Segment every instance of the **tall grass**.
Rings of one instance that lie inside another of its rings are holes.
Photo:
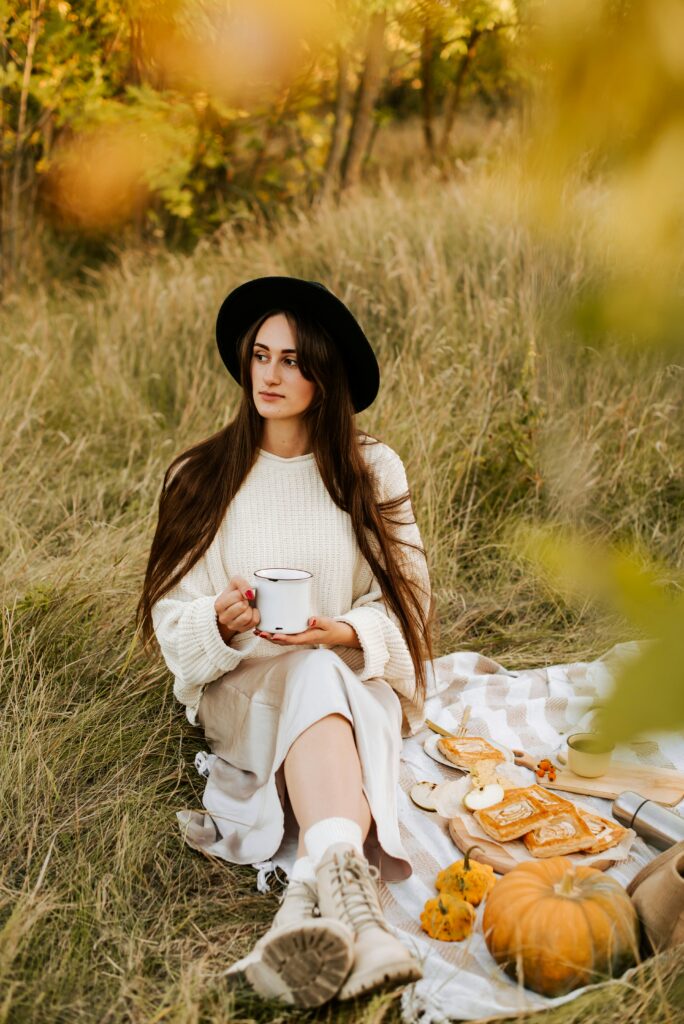
[[[265,929],[276,903],[255,893],[253,871],[210,862],[182,846],[173,811],[200,804],[202,786],[190,764],[203,738],[186,723],[161,657],[143,656],[134,642],[132,618],[154,525],[161,478],[173,455],[224,424],[234,412],[239,390],[220,363],[212,336],[216,311],[226,292],[246,278],[278,272],[323,281],[352,306],[376,348],[383,372],[380,396],[358,421],[398,450],[405,462],[439,607],[438,654],[458,649],[481,649],[511,667],[594,657],[631,634],[621,621],[590,605],[570,607],[522,561],[506,540],[510,518],[578,524],[607,539],[628,539],[644,552],[681,569],[684,546],[682,519],[681,376],[651,353],[627,352],[607,338],[600,347],[582,346],[542,312],[543,297],[584,287],[587,272],[580,243],[559,254],[531,239],[515,220],[503,225],[487,213],[487,171],[439,184],[427,174],[401,186],[381,175],[376,186],[340,206],[294,216],[273,233],[240,237],[228,227],[189,257],[124,252],[119,265],[103,268],[78,287],[43,287],[9,299],[0,315],[3,342],[2,495],[2,857],[0,869],[0,1022],[204,1022],[291,1019],[380,1021],[398,1019],[396,994],[294,1015],[256,1000],[247,988],[228,989],[219,973]],[[621,1012],[667,1020],[671,979],[653,1002],[652,986],[619,993]],[[575,1006],[552,1020],[597,1019],[608,1011],[593,1001],[581,1019]]]

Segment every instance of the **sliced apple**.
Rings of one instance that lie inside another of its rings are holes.
[[[463,802],[467,808],[474,811],[490,807],[500,802],[504,799],[504,789],[499,783],[492,783],[480,787],[476,787],[470,790],[464,797]]]
[[[415,804],[422,809],[431,811],[435,811],[434,796],[434,792],[439,784],[428,781],[422,781],[415,784],[410,791],[410,797]]]

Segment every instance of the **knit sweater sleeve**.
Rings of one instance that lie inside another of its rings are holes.
[[[423,720],[416,699],[416,684],[414,667],[399,620],[383,599],[381,588],[366,559],[359,552],[354,577],[354,598],[351,610],[334,618],[352,625],[359,639],[361,650],[347,647],[341,655],[364,681],[377,676],[385,678],[398,695],[411,732],[415,732]],[[382,453],[376,460],[375,468],[380,500],[393,498],[408,491],[407,477],[401,458],[389,447],[382,445]],[[423,612],[427,615],[430,606],[431,590],[425,553],[397,543],[396,550],[401,571],[417,584]],[[408,497],[398,508],[390,513],[391,517],[401,521],[401,525],[391,527],[396,539],[423,546],[410,499]]]
[[[174,696],[186,706],[186,715],[191,722],[196,723],[196,714],[205,684],[234,669],[249,654],[259,641],[251,632],[237,634],[227,646],[219,631],[217,615],[214,605],[218,592],[212,587],[208,570],[208,562],[213,550],[213,543],[207,552],[181,579],[176,585],[153,605],[152,612],[153,627],[165,662],[174,676]]]

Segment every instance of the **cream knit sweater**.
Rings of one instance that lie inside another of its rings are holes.
[[[304,568],[312,573],[312,613],[350,623],[359,637],[361,649],[339,645],[332,648],[364,680],[382,676],[398,694],[404,713],[403,734],[412,734],[422,725],[423,717],[414,704],[415,676],[410,655],[396,616],[386,607],[378,584],[358,546],[349,515],[336,506],[323,484],[313,453],[286,458],[262,450],[231,504],[208,550],[172,590],[154,604],[152,611],[153,626],[166,664],[174,676],[174,696],[185,705],[187,718],[194,724],[204,685],[236,668],[245,659],[260,659],[291,650],[255,636],[251,630],[236,635],[228,646],[219,633],[214,602],[234,575],[254,583],[253,571],[276,564]],[[375,475],[381,501],[409,489],[402,459],[387,445],[371,441],[360,446]],[[430,586],[425,556],[401,545],[398,550],[403,570],[419,582],[427,611],[430,599]],[[394,528],[400,538],[422,545],[419,529],[415,523]],[[406,521],[414,518],[409,501],[391,516]]]

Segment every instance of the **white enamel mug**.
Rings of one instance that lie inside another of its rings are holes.
[[[311,593],[313,574],[306,570],[294,568],[275,567],[256,570],[253,575],[256,594],[255,604],[261,616],[257,628],[266,632],[292,634],[301,632],[309,628],[308,620],[312,614],[311,607]]]

